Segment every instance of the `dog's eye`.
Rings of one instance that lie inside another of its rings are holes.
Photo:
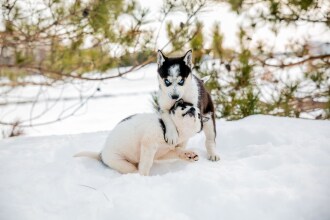
[[[167,86],[167,87],[171,85],[171,82],[169,80],[165,79],[164,81],[166,86]]]
[[[184,83],[184,79],[181,79],[178,83],[178,85],[182,86]]]

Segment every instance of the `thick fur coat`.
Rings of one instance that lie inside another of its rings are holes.
[[[175,145],[165,142],[164,137],[167,128],[162,120],[157,114],[138,114],[125,119],[121,122],[111,131],[101,152],[102,153],[86,152],[81,152],[74,156],[85,156],[94,158],[100,160],[108,166],[122,173],[133,173],[138,172],[142,175],[149,175],[150,170],[154,161],[161,161],[166,160],[181,159],[189,161],[194,161],[198,160],[198,155],[194,152],[179,148],[175,148]],[[201,117],[200,111],[191,104],[178,101],[170,109],[170,116],[175,128],[179,133],[178,142],[183,143],[202,129],[203,125],[209,118]]]
[[[182,148],[186,148],[187,141],[182,143],[179,142],[179,134],[175,128],[173,120],[171,119],[169,111],[171,107],[177,100],[182,99],[186,102],[192,103],[195,107],[199,109],[202,115],[211,115],[212,119],[204,124],[203,130],[205,134],[206,138],[205,146],[208,154],[208,158],[212,161],[217,161],[221,158],[216,153],[215,149],[216,145],[215,141],[216,137],[215,112],[214,105],[210,95],[205,88],[202,80],[192,74],[192,51],[190,50],[182,57],[174,57],[170,58],[165,56],[160,50],[157,55],[158,72],[159,90],[158,94],[159,110],[161,117],[164,122],[167,129],[165,135],[165,141],[170,144],[177,145]]]

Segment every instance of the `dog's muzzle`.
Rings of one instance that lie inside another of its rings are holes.
[[[191,116],[189,117],[194,117],[195,115],[196,109],[193,107],[191,107],[184,115],[183,113],[183,117],[187,115]]]

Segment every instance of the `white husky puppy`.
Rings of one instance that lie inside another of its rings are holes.
[[[85,156],[94,158],[99,160],[108,166],[122,173],[133,173],[138,172],[142,175],[148,175],[154,161],[181,159],[189,161],[198,161],[198,156],[195,152],[186,150],[182,148],[175,148],[175,145],[166,143],[164,137],[166,130],[165,124],[157,114],[148,113],[134,115],[127,118],[122,121],[110,132],[103,149],[101,153],[89,152],[81,152],[74,156]],[[170,110],[170,116],[179,135],[178,140],[179,144],[185,142],[191,137],[203,129],[203,122],[208,121],[209,117],[201,115],[198,108],[196,108],[191,104],[179,99]]]

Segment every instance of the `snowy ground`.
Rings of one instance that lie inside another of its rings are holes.
[[[157,90],[156,67],[154,63],[123,79],[118,79],[92,84],[68,84],[53,88],[25,87],[15,89],[8,100],[0,96],[0,102],[21,101],[16,98],[45,100],[54,99],[54,101],[33,104],[0,106],[0,118],[9,122],[16,119],[23,120],[25,124],[29,125],[29,118],[36,118],[35,123],[42,123],[59,118],[60,114],[69,115],[74,112],[74,116],[54,124],[24,129],[27,135],[42,135],[65,134],[60,136],[23,137],[0,140],[0,220],[79,219],[116,219],[126,219],[217,220],[248,219],[259,220],[297,219],[326,220],[330,219],[330,122],[292,119],[264,116],[255,116],[233,122],[218,121],[217,148],[222,160],[216,163],[207,161],[202,135],[198,135],[190,141],[189,147],[200,154],[200,161],[193,163],[180,162],[153,166],[151,177],[142,177],[137,174],[121,175],[97,162],[87,158],[73,158],[72,155],[82,150],[100,151],[109,131],[122,119],[130,114],[152,111],[150,92]],[[235,47],[237,43],[237,24],[240,18],[229,10],[227,6],[219,5],[199,17],[206,27],[204,32],[209,33],[216,17],[221,21],[221,29],[225,31],[224,45]],[[294,32],[292,28],[283,28],[279,36],[271,36],[262,29],[256,34],[255,42],[262,37],[265,41],[274,43],[275,47],[280,51],[285,38],[302,38],[302,34],[313,33],[313,41],[326,41],[330,33],[316,24],[311,27],[299,26]],[[73,111],[80,104],[82,100],[63,100],[82,96],[83,101],[93,93],[97,87],[101,90],[77,112]],[[141,1],[144,7],[153,7],[152,12],[158,12],[161,1]],[[171,19],[177,24],[186,19],[177,13]],[[163,32],[160,37],[157,46],[161,48],[167,41]],[[41,113],[52,106],[47,115]],[[82,132],[101,131],[92,133]],[[156,18],[158,14],[151,14]]]
[[[121,175],[98,162],[87,158],[72,158],[73,154],[81,150],[89,150],[100,151],[108,132],[102,132],[60,136],[24,137],[0,140],[0,219],[12,220],[63,219],[172,219],[199,219],[203,220],[234,219],[291,219],[330,219],[330,122],[282,118],[266,116],[255,116],[233,122],[218,121],[217,126],[219,133],[217,140],[217,149],[221,156],[221,162],[207,162],[203,144],[204,136],[196,135],[189,143],[189,147],[200,154],[200,161],[195,163],[179,162],[154,166],[151,177],[143,177],[136,174]]]

